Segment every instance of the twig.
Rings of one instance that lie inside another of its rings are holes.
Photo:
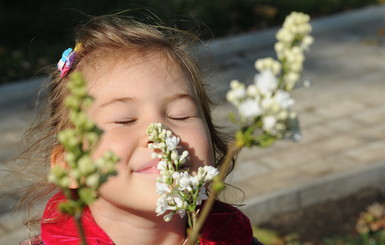
[[[75,221],[80,237],[80,245],[87,245],[87,242],[86,242],[84,229],[81,223],[81,212],[77,212],[74,216]]]
[[[189,234],[187,242],[187,245],[195,245],[199,235],[199,233],[209,214],[215,201],[216,196],[221,192],[221,189],[216,188],[215,184],[221,184],[229,169],[231,165],[232,159],[241,149],[243,147],[233,142],[232,142],[229,147],[223,164],[219,172],[219,173],[214,182],[211,186],[210,191],[209,198],[206,200],[201,213],[199,216],[195,225]]]

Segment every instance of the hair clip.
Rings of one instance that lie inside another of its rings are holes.
[[[66,49],[63,53],[62,56],[57,65],[59,71],[61,72],[60,77],[61,78],[62,78],[68,73],[72,66],[75,60],[76,56],[76,54],[82,50],[82,45],[83,44],[79,43],[75,46],[74,50],[71,48]]]

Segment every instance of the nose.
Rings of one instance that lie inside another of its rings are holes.
[[[149,143],[154,143],[153,141],[149,139],[149,135],[147,133],[147,129],[150,124],[155,123],[160,123],[165,127],[170,130],[166,116],[162,116],[161,114],[155,114],[155,113],[150,115],[145,119],[147,120],[143,120],[143,125],[141,135],[142,135],[141,144],[142,146],[147,147]]]

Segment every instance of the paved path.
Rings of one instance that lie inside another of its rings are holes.
[[[315,182],[325,177],[371,166],[385,162],[385,51],[383,34],[385,26],[385,7],[375,7],[348,14],[313,21],[316,41],[307,57],[304,78],[310,80],[312,84],[311,88],[295,90],[294,95],[297,102],[296,107],[300,116],[304,137],[300,143],[286,142],[279,142],[269,149],[246,149],[241,152],[237,167],[228,180],[245,192],[246,203],[256,197]],[[255,59],[272,55],[272,44],[274,29],[270,31],[216,41],[210,46],[213,52],[213,58],[217,65],[212,77],[214,98],[220,106],[215,109],[214,116],[218,124],[225,125],[227,112],[233,108],[224,102],[224,95],[230,80],[235,79],[250,83],[255,73],[253,66]],[[14,91],[20,91],[20,87],[7,86],[0,89],[0,114],[0,169],[7,169],[9,165],[6,160],[16,156],[20,149],[18,144],[30,120],[26,112],[31,108],[30,96],[20,95],[16,96]],[[16,187],[20,180],[16,179],[5,187],[0,184],[0,245],[14,244],[28,234],[26,230],[21,228],[20,213],[14,214],[9,210],[18,198]],[[229,200],[238,200],[243,197],[238,191],[230,189],[225,196]],[[5,175],[0,171],[0,177]]]

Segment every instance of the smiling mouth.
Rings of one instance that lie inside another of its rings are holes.
[[[160,174],[160,172],[157,168],[158,162],[159,164],[160,159],[154,159],[150,161],[139,167],[138,169],[134,170],[134,173],[145,174]]]

